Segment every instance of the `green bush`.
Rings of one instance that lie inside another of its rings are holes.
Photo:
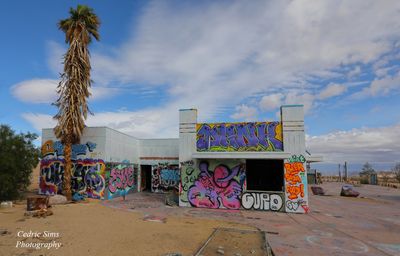
[[[36,134],[29,133],[25,134],[16,134],[8,125],[0,125],[0,201],[17,199],[26,189],[30,183],[30,177],[33,169],[38,164],[40,151],[33,145],[33,141],[37,138]]]

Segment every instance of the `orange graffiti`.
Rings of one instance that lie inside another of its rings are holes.
[[[42,156],[46,156],[46,155],[54,153],[53,141],[51,140],[47,140],[42,146],[41,148]]]
[[[300,186],[288,185],[287,187],[287,191],[289,194],[288,198],[292,200],[295,199],[297,199],[299,195],[302,197],[304,197],[304,185],[302,184],[298,185]]]
[[[299,173],[304,172],[305,172],[303,163],[299,162],[295,162],[291,163],[285,163],[284,166],[286,171],[284,176],[287,183],[287,189],[286,189],[288,193],[289,194],[288,199],[292,199],[290,200],[297,199],[300,195],[300,197],[304,197],[304,185],[300,183],[302,183],[301,177],[300,177]]]
[[[286,163],[284,164],[285,166],[286,171],[292,173],[298,174],[300,172],[304,172],[304,168],[303,163],[297,162],[293,162],[295,163]]]

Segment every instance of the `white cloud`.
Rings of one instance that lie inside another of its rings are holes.
[[[24,102],[37,103],[51,103],[55,101],[57,97],[56,88],[58,83],[56,80],[46,79],[34,79],[30,80],[24,81],[14,85],[11,88],[11,92],[13,96],[20,100]]]
[[[353,69],[347,74],[349,78],[350,77],[351,78],[357,76],[361,74],[361,67],[359,66],[355,66],[357,67],[353,67],[355,68]]]
[[[159,109],[146,109],[148,110],[134,111],[102,112],[97,113],[94,115],[89,115],[85,125],[92,127],[105,126],[112,128],[139,138],[161,137],[177,137],[178,135],[177,125],[178,121],[178,110],[166,109],[161,110]],[[36,130],[40,132],[44,128],[50,128],[55,127],[56,122],[51,115],[30,113],[23,113],[22,117],[33,125]],[[171,115],[172,110],[175,114]]]
[[[238,106],[236,106],[235,110],[236,112],[230,116],[232,117],[230,118],[237,119],[247,121],[255,121],[256,119],[257,113],[257,109],[253,107],[248,106],[244,104]]]
[[[63,70],[63,56],[66,52],[68,50],[64,46],[53,41],[49,41],[46,43],[47,53],[47,63],[50,69],[54,75],[58,76]]]
[[[380,79],[377,79],[373,80],[369,86],[365,87],[360,91],[355,93],[350,96],[351,99],[363,99],[368,97],[372,97],[383,96],[387,95],[390,93],[397,92],[397,94],[400,90],[400,72],[399,72],[393,76],[387,76]]]
[[[56,123],[56,121],[51,117],[53,116],[45,114],[29,113],[23,113],[22,116],[25,120],[32,124],[32,125],[37,131],[42,132],[40,131],[44,128],[51,128],[55,127]]]
[[[24,81],[14,85],[11,88],[11,92],[13,96],[20,100],[24,102],[33,103],[45,103],[47,104],[55,102],[58,96],[56,90],[59,81],[51,79],[34,79],[30,80]],[[92,94],[89,100],[95,100],[102,99],[113,96],[119,92],[119,90],[115,88],[102,87],[98,87],[92,86],[89,90]]]
[[[368,128],[354,129],[346,131],[338,131],[323,135],[317,136],[306,136],[306,144],[311,153],[316,155],[323,154],[325,162],[342,162],[346,161],[355,163],[372,162],[392,162],[400,159],[400,153],[399,149],[400,141],[400,136],[398,136],[400,124],[396,125],[376,128]]]
[[[178,12],[176,4],[170,2],[158,1],[151,2],[145,7],[132,28],[132,36],[122,45],[105,54],[100,51],[92,51],[93,80],[104,87],[129,86],[134,89],[145,86],[149,91],[160,88],[167,93],[165,105],[150,110],[146,109],[133,112],[100,113],[96,116],[119,120],[108,124],[124,131],[153,133],[155,137],[164,133],[173,134],[177,129],[177,109],[191,107],[199,108],[199,119],[206,120],[239,104],[244,102],[244,106],[239,106],[231,116],[249,118],[249,113],[256,115],[256,109],[246,100],[255,95],[285,94],[280,100],[286,104],[304,104],[306,113],[316,105],[316,100],[323,100],[333,95],[344,92],[341,86],[326,88],[310,81],[346,77],[348,70],[342,67],[362,66],[379,61],[382,55],[390,55],[393,49],[393,42],[400,39],[400,28],[398,24],[398,11],[400,7],[400,1],[375,1],[371,0],[349,1],[276,1],[219,1],[191,4],[180,3]],[[55,53],[48,56],[52,59],[50,66],[54,72],[59,70],[58,57],[64,47],[50,43],[48,48]],[[258,107],[265,109],[271,107],[273,101],[265,101]],[[161,123],[158,119],[159,115],[166,123]],[[151,128],[142,130],[141,125]],[[357,67],[351,73],[358,73]],[[157,126],[150,123],[154,119]],[[147,119],[141,115],[149,115]]]
[[[282,105],[282,98],[285,96],[281,93],[274,93],[276,94],[272,94],[264,96],[262,98],[260,101],[259,106],[261,110],[266,111],[274,110]]]
[[[331,83],[329,85],[322,90],[319,94],[319,99],[321,99],[321,100],[336,96],[343,94],[346,90],[346,87],[343,85]]]
[[[290,104],[288,105],[296,104],[300,104],[304,106],[304,113],[306,114],[310,112],[314,105],[315,97],[313,94],[307,93],[302,93],[295,91],[290,91],[286,96],[285,100],[285,104]]]

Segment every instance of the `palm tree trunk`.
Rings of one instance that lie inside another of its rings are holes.
[[[72,201],[71,182],[72,164],[71,159],[71,155],[72,143],[68,142],[65,143],[64,154],[65,163],[64,176],[64,193],[68,201]]]

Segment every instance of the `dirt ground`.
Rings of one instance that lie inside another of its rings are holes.
[[[156,256],[195,255],[198,251],[200,255],[265,255],[263,248],[266,239],[276,256],[309,255],[365,255],[370,256],[385,255],[400,256],[400,189],[366,185],[354,187],[361,195],[356,198],[340,197],[340,190],[343,183],[332,182],[322,184],[327,196],[314,196],[309,189],[310,212],[306,214],[291,214],[275,212],[174,207],[167,207],[163,194],[143,193],[128,194],[125,201],[120,198],[101,201],[91,200],[87,203],[60,205],[53,207],[54,215],[41,219],[24,217],[26,204],[0,210],[0,255],[147,255]],[[16,248],[18,242],[50,243],[54,246],[61,242],[61,249],[38,249]],[[42,233],[39,238],[23,237],[21,231]],[[52,232],[53,237],[44,237],[45,231]],[[221,249],[225,254],[218,253]]]
[[[0,232],[5,233],[0,235],[0,255],[136,255],[164,255],[168,253],[180,253],[184,255],[191,255],[200,248],[217,227],[253,230],[255,229],[248,226],[228,222],[190,218],[180,218],[168,217],[164,222],[155,220],[145,221],[143,214],[118,210],[106,207],[95,201],[84,203],[53,206],[54,215],[43,218],[24,217],[25,205],[17,205],[12,208],[0,210]],[[61,248],[41,249],[33,249],[15,248],[18,241],[42,243],[51,242],[61,243]],[[38,238],[19,237],[23,235],[20,231],[29,232],[39,232],[43,234]],[[45,233],[49,236],[50,232],[52,237],[45,237]]]

